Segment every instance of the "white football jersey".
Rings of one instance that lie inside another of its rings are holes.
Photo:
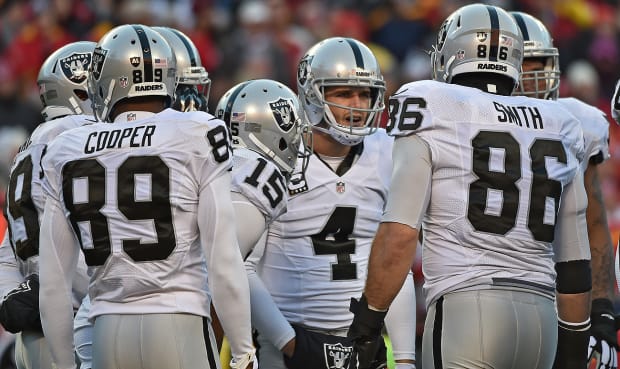
[[[286,212],[271,224],[268,231],[267,244],[258,272],[278,307],[289,322],[320,330],[341,330],[349,328],[353,315],[348,310],[351,297],[359,298],[363,290],[367,274],[367,263],[372,241],[384,209],[391,175],[391,154],[393,140],[382,129],[364,138],[361,156],[342,176],[338,175],[315,155],[311,155],[305,176],[300,173],[300,159],[289,184],[289,199]]]
[[[132,112],[125,113],[113,123],[84,126],[64,133],[52,142],[43,161],[43,168],[45,172],[44,191],[59,200],[79,242],[91,275],[89,292],[91,299],[91,318],[103,314],[184,313],[209,316],[209,306],[206,292],[207,276],[204,256],[199,236],[198,222],[209,222],[197,217],[200,190],[212,181],[230,170],[231,164],[227,130],[223,122],[204,112],[183,113],[168,109],[160,113]]]
[[[501,286],[528,286],[552,297],[555,290],[555,276],[552,244],[562,190],[578,172],[580,159],[584,156],[583,135],[579,122],[556,102],[520,97],[492,95],[473,88],[432,81],[419,81],[403,85],[390,99],[390,134],[396,136],[416,134],[428,144],[432,160],[432,176],[430,200],[423,223],[424,241],[422,258],[427,306],[440,296],[450,291],[477,288],[489,288]]]
[[[95,123],[94,117],[85,115],[69,115],[42,123],[33,132],[27,141],[20,147],[11,167],[8,186],[6,194],[7,216],[9,239],[17,260],[17,264],[22,275],[26,276],[33,273],[38,273],[39,237],[39,230],[46,197],[42,191],[43,173],[41,166],[41,160],[46,151],[47,144],[63,132],[84,125]],[[74,308],[79,307],[81,299],[86,292],[87,286],[87,279],[85,265],[81,259],[74,283]]]
[[[588,166],[589,160],[593,160],[598,164],[610,158],[609,143],[609,123],[604,112],[597,108],[572,97],[567,98],[559,98],[557,101],[567,110],[577,118],[581,124],[584,136],[585,156],[580,168],[585,172]]]
[[[231,190],[242,194],[264,215],[267,223],[271,223],[275,219],[286,211],[286,205],[288,197],[285,178],[274,163],[256,152],[242,147],[234,148],[232,178],[232,186]]]

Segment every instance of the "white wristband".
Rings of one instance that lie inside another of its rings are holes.
[[[396,369],[416,369],[416,367],[414,363],[396,363],[395,368]]]

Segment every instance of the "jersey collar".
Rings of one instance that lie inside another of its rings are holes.
[[[156,114],[152,112],[140,111],[128,111],[120,114],[114,119],[114,123],[120,122],[124,122],[135,121],[145,119],[153,116]]]

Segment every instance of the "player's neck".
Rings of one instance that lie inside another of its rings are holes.
[[[150,98],[151,99],[141,98],[134,98],[119,102],[116,104],[110,114],[112,122],[116,116],[122,113],[130,111],[144,111],[149,112],[158,113],[165,109],[165,100],[157,98],[156,99]]]
[[[323,156],[334,157],[344,157],[348,154],[351,149],[351,146],[344,145],[334,139],[328,134],[315,130],[313,132],[313,151],[318,154]]]

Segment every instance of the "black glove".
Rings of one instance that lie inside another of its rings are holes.
[[[16,288],[10,291],[4,298],[0,307],[0,324],[8,331],[12,333],[17,333],[23,331],[31,331],[42,332],[39,307],[39,280],[37,274],[31,274]]]
[[[372,369],[385,367],[385,363],[376,362],[377,352],[380,346],[383,342],[382,333],[386,312],[381,312],[369,309],[366,298],[363,294],[359,301],[352,297],[349,310],[354,314],[353,322],[349,328],[347,336],[354,341],[354,352],[357,356],[358,365],[358,369]]]
[[[615,319],[614,314],[613,303],[608,299],[600,298],[592,300],[591,319],[591,335],[588,350],[588,358],[590,362],[596,362],[596,369],[614,369],[618,367],[617,360],[618,340],[617,340]]]

